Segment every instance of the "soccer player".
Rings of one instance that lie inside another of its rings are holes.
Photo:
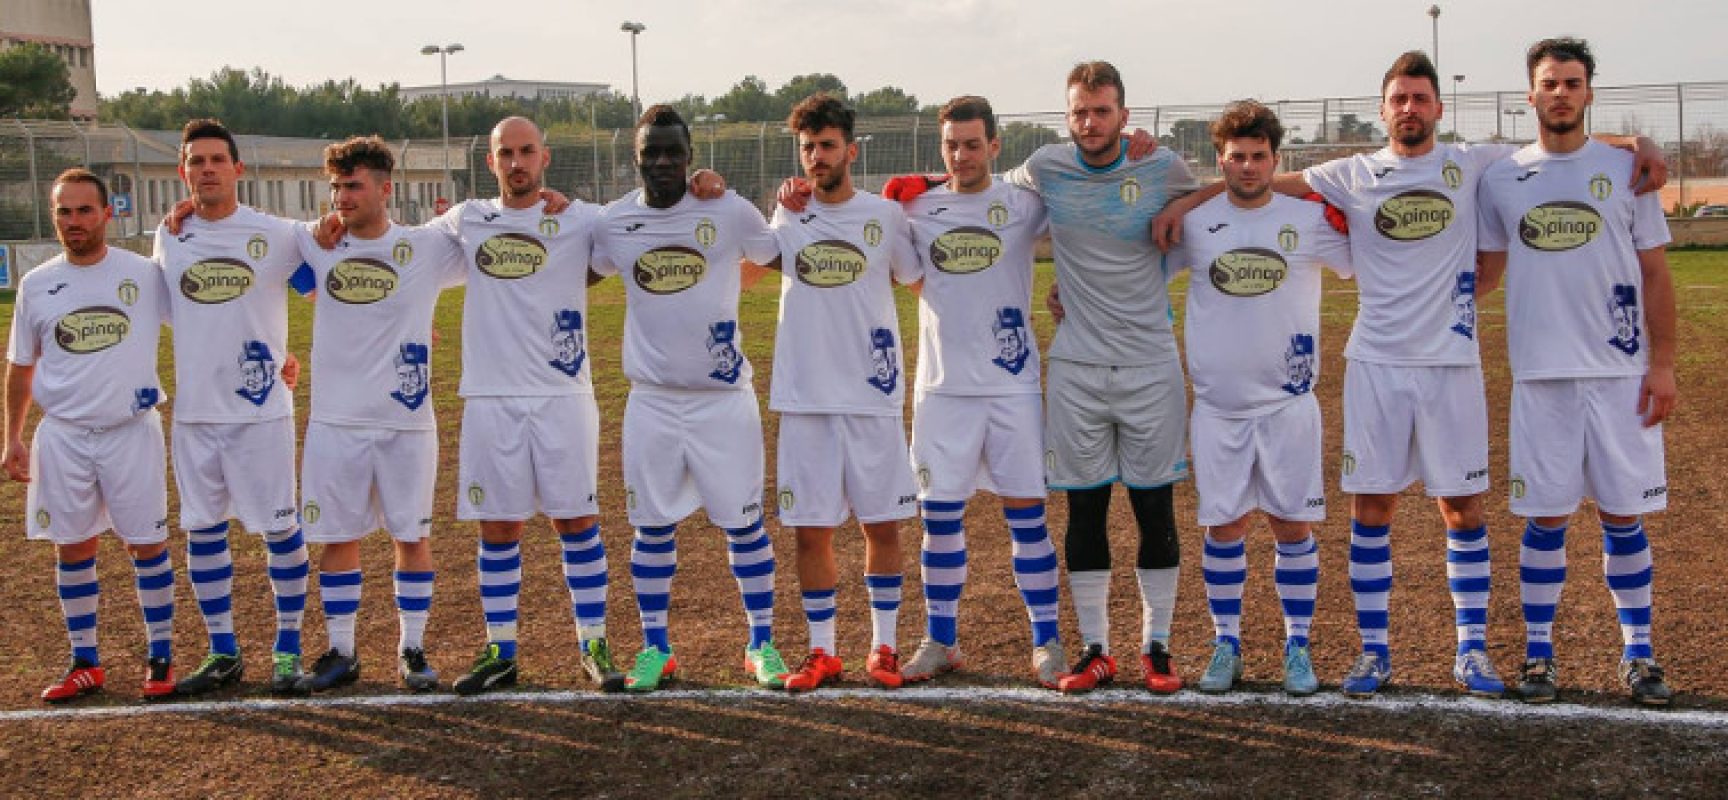
[[[552,159],[539,128],[527,118],[512,117],[499,122],[490,134],[487,162],[501,189],[498,199],[465,201],[428,225],[447,234],[461,248],[468,286],[464,304],[461,394],[467,400],[462,421],[458,486],[458,519],[479,521],[478,578],[488,641],[469,673],[452,685],[458,694],[472,694],[516,684],[518,600],[521,580],[521,540],[526,521],[542,510],[550,519],[562,546],[564,572],[587,674],[606,691],[622,691],[624,677],[614,666],[606,636],[607,558],[599,534],[596,499],[599,421],[588,364],[586,292],[592,235],[599,208],[575,201],[560,213],[549,213],[541,197],[543,174]]]
[[[105,184],[84,169],[69,169],[55,178],[50,203],[62,253],[24,276],[17,291],[7,354],[4,466],[9,479],[27,483],[25,519],[28,538],[54,542],[57,557],[56,584],[72,648],[72,663],[63,677],[40,693],[45,702],[62,702],[101,689],[106,681],[97,646],[98,579],[96,564],[99,533],[111,529],[121,538],[132,558],[148,642],[148,660],[141,692],[146,700],[168,697],[175,691],[171,654],[174,577],[167,546],[166,454],[158,406],[161,396],[156,368],[160,328],[170,313],[159,271],[149,260],[105,244],[105,229],[111,211]],[[44,412],[28,447],[21,438],[32,399]]]
[[[1276,539],[1275,578],[1285,620],[1284,690],[1291,695],[1310,695],[1319,689],[1308,647],[1319,562],[1312,524],[1325,519],[1321,413],[1313,391],[1318,381],[1322,267],[1350,275],[1348,240],[1325,220],[1325,207],[1271,192],[1283,130],[1274,112],[1257,102],[1243,101],[1229,106],[1210,129],[1228,192],[1200,206],[1184,218],[1184,246],[1168,254],[1170,268],[1192,270],[1185,319],[1188,365],[1196,393],[1189,431],[1199,503],[1198,523],[1207,529],[1201,566],[1217,637],[1213,655],[1197,687],[1206,692],[1228,692],[1242,674],[1240,619],[1247,558],[1244,540],[1258,508]]]
[[[1147,225],[1170,199],[1195,189],[1195,180],[1178,154],[1161,149],[1142,160],[1130,160],[1122,134],[1128,119],[1121,76],[1111,64],[1100,61],[1076,65],[1066,80],[1070,143],[1046,145],[1004,177],[1010,183],[1039,192],[1048,208],[1059,298],[1065,312],[1050,348],[1046,453],[1049,487],[1068,491],[1069,517],[1065,547],[1070,586],[1086,650],[1059,688],[1080,693],[1115,680],[1118,665],[1110,654],[1108,600],[1111,562],[1108,535],[1108,511],[1114,483],[1124,483],[1140,532],[1136,570],[1142,598],[1142,662],[1145,685],[1154,692],[1172,693],[1182,686],[1167,649],[1180,565],[1171,484],[1186,477],[1186,401],[1182,368],[1171,326],[1165,273]]]
[[[325,148],[325,163],[335,211],[346,232],[330,251],[316,245],[310,228],[299,229],[300,245],[320,292],[314,317],[311,361],[313,380],[311,415],[305,437],[302,470],[302,517],[307,541],[324,544],[319,561],[319,591],[330,647],[298,685],[301,691],[323,691],[355,681],[361,672],[353,634],[361,596],[360,539],[382,526],[394,539],[396,600],[400,628],[398,669],[405,685],[416,692],[437,688],[437,674],[426,664],[423,637],[432,598],[434,567],[429,541],[438,444],[430,392],[430,356],[434,305],[443,288],[462,282],[466,273],[456,246],[442,230],[397,226],[387,214],[395,157],[383,141],[374,136],[352,138]]]
[[[737,309],[745,279],[741,261],[768,261],[778,252],[772,235],[757,208],[733,192],[714,200],[698,200],[686,185],[692,151],[688,126],[671,106],[656,105],[644,110],[634,133],[635,161],[644,186],[605,207],[595,228],[592,269],[600,275],[620,274],[625,282],[626,313],[622,369],[631,384],[622,430],[626,508],[635,532],[630,566],[646,644],[626,676],[625,688],[638,692],[653,691],[677,669],[668,631],[669,592],[676,569],[676,527],[700,506],[726,534],[729,562],[741,594],[749,628],[743,667],[762,686],[779,689],[786,667],[772,640],[775,557],[762,525],[763,437],[751,365],[745,356]]]
[[[280,364],[288,358],[287,285],[303,263],[293,223],[238,204],[236,187],[245,170],[232,134],[216,119],[188,121],[182,132],[179,171],[193,201],[193,211],[171,234],[166,226],[157,230],[153,259],[161,270],[176,324],[173,328],[177,397],[172,437],[182,527],[187,531],[188,571],[209,635],[209,654],[200,666],[176,685],[178,695],[199,695],[241,680],[244,668],[234,630],[231,593],[233,565],[228,536],[230,515],[264,538],[277,616],[271,692],[294,693],[302,676],[300,631],[308,572],[307,550],[298,525],[294,475],[295,443],[292,387],[282,379]]]
[[[1353,495],[1349,571],[1363,651],[1340,683],[1344,695],[1373,697],[1391,676],[1388,605],[1392,582],[1390,531],[1399,493],[1419,478],[1436,502],[1447,530],[1447,576],[1455,611],[1456,654],[1453,675],[1466,692],[1487,697],[1501,696],[1505,687],[1485,650],[1491,563],[1481,494],[1487,489],[1488,456],[1486,403],[1476,336],[1476,184],[1488,166],[1513,152],[1512,145],[1439,143],[1435,133],[1443,112],[1435,67],[1424,53],[1412,51],[1399,56],[1383,76],[1380,112],[1391,137],[1386,147],[1374,153],[1343,158],[1273,179],[1273,190],[1298,197],[1316,193],[1345,212],[1351,230],[1352,266],[1357,273],[1359,309],[1345,352],[1343,490]],[[1223,190],[1213,187],[1177,202],[1158,220],[1159,238],[1181,227],[1181,214]],[[1655,153],[1654,142],[1617,137],[1616,144]],[[1660,157],[1650,159],[1654,186],[1661,185]]]
[[[1585,40],[1561,38],[1539,41],[1528,50],[1529,100],[1539,122],[1538,141],[1488,169],[1480,188],[1481,292],[1491,291],[1505,275],[1508,343],[1513,379],[1510,457],[1511,511],[1527,519],[1520,556],[1522,603],[1528,641],[1518,694],[1529,703],[1549,702],[1558,694],[1551,627],[1566,577],[1565,532],[1582,496],[1594,497],[1603,531],[1603,571],[1618,614],[1624,645],[1619,672],[1636,702],[1666,706],[1673,696],[1651,647],[1652,557],[1641,517],[1666,508],[1667,489],[1661,424],[1676,404],[1674,290],[1663,246],[1671,240],[1657,195],[1634,196],[1632,156],[1589,139],[1582,124],[1593,97],[1594,58]]]
[[[854,134],[855,112],[830,95],[820,92],[795,105],[787,124],[796,133],[801,167],[813,187],[813,200],[801,214],[777,207],[771,224],[780,247],[776,258],[757,262],[782,271],[782,289],[769,408],[780,413],[777,491],[780,521],[796,533],[801,601],[809,629],[809,654],[784,680],[787,691],[810,691],[839,678],[843,671],[835,636],[837,568],[832,537],[848,516],[856,516],[865,534],[865,582],[871,607],[872,641],[866,663],[867,680],[886,689],[901,686],[896,627],[902,586],[899,527],[916,512],[916,490],[905,439],[903,361],[892,283],[913,284],[922,273],[900,205],[854,188],[850,168],[859,153]]]
[[[986,98],[961,95],[940,110],[941,150],[950,180],[904,206],[925,277],[920,285],[919,343],[911,450],[920,495],[924,534],[921,560],[927,624],[927,636],[900,670],[904,681],[922,681],[963,666],[957,627],[958,605],[967,577],[967,548],[963,522],[966,503],[979,487],[1000,494],[1012,543],[1013,573],[1031,619],[1034,673],[1040,683],[1054,689],[1067,666],[1057,629],[1059,565],[1045,525],[1039,349],[1030,324],[1034,244],[1048,229],[1044,205],[1035,193],[992,179],[991,165],[1002,149],[995,116]]]

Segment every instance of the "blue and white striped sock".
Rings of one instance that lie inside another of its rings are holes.
[[[1393,577],[1389,536],[1391,526],[1371,526],[1352,520],[1349,571],[1351,587],[1355,602],[1358,628],[1364,652],[1372,652],[1383,658],[1389,657],[1388,632],[1389,623],[1388,606]]]
[[[668,630],[668,613],[671,584],[676,571],[677,563],[675,532],[676,525],[657,527],[637,527],[631,555],[631,573],[641,621],[645,646],[658,648],[664,652],[671,652]]]
[[[1275,572],[1275,583],[1283,614],[1288,645],[1304,647],[1309,646],[1309,634],[1316,601],[1319,564],[1317,542],[1310,536],[1295,543],[1276,543]]]
[[[1604,523],[1604,575],[1616,606],[1623,639],[1623,659],[1652,658],[1650,633],[1651,619],[1653,562],[1647,537],[1640,519],[1624,526]]]
[[[809,629],[809,645],[811,650],[821,649],[829,655],[837,655],[835,645],[836,589],[825,590],[805,590],[801,592],[801,601]]]
[[[921,574],[926,607],[927,631],[930,638],[944,645],[953,646],[957,643],[957,623],[958,605],[967,577],[967,554],[963,520],[966,502],[925,500],[922,504],[921,514],[924,530],[921,557]]]
[[[1240,632],[1241,604],[1247,572],[1245,540],[1226,543],[1218,541],[1209,531],[1204,538],[1202,569],[1209,608],[1214,624],[1217,641],[1229,643],[1240,651]]]
[[[865,574],[865,583],[871,608],[872,636],[871,651],[884,644],[897,650],[897,624],[902,595],[903,576],[899,574]]]
[[[399,570],[394,573],[394,585],[399,624],[399,638],[398,651],[423,648],[424,633],[429,617],[433,596],[435,572],[431,571],[411,571]]]
[[[763,528],[762,521],[759,519],[744,528],[725,529],[728,543],[728,562],[738,586],[749,629],[749,649],[756,649],[772,640],[775,559],[771,543]]]
[[[1486,526],[1469,529],[1447,531],[1447,574],[1449,587],[1455,610],[1455,624],[1458,655],[1472,650],[1486,650],[1486,630],[1491,581],[1491,567],[1489,545]]]
[[[1035,505],[1023,508],[1005,508],[1004,512],[1012,539],[1012,556],[1014,580],[1027,607],[1034,646],[1040,646],[1059,638],[1059,561],[1047,530],[1044,503],[1040,502]]]
[[[169,552],[165,550],[154,558],[134,560],[137,594],[147,632],[149,659],[172,659],[172,628],[174,608],[174,574]]]
[[[346,656],[355,656],[355,625],[362,592],[362,570],[356,569],[343,571],[320,571],[318,578],[320,601],[325,618],[329,647]]]
[[[1566,526],[1548,530],[1529,520],[1523,535],[1520,556],[1520,576],[1521,598],[1527,638],[1526,658],[1553,658],[1552,630],[1556,607],[1560,600],[1567,573],[1567,557],[1565,547]]]
[[[229,540],[229,523],[225,521],[214,526],[187,531],[187,572],[208,633],[210,652],[214,654],[238,655],[238,647],[233,627],[232,598],[233,563]]]
[[[608,593],[608,562],[598,523],[578,532],[560,534],[564,579],[570,598],[573,617],[580,640],[584,647],[589,640],[606,637],[606,620]]]
[[[99,666],[97,621],[99,604],[99,584],[96,569],[96,559],[93,557],[84,561],[58,564],[56,572],[56,586],[69,637],[73,657]]]
[[[307,549],[300,530],[295,529],[266,533],[265,538],[268,552],[267,565],[275,601],[277,628],[274,652],[300,655],[302,650],[301,631],[306,601],[310,568]]]
[[[499,658],[516,659],[517,645],[518,602],[522,578],[520,548],[519,542],[491,543],[481,540],[477,557],[479,586],[488,642],[497,646]]]

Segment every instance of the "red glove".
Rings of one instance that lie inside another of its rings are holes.
[[[1304,200],[1321,203],[1324,207],[1324,217],[1334,230],[1342,234],[1349,235],[1349,229],[1347,217],[1342,210],[1326,201],[1319,192],[1311,192],[1303,196]]]
[[[945,184],[950,179],[947,174],[927,175],[912,174],[892,177],[885,183],[882,193],[882,197],[904,203],[911,201],[933,187]]]

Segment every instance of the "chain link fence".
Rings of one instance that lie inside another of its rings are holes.
[[[88,166],[110,182],[119,218],[110,232],[117,237],[143,236],[186,190],[175,172],[178,132],[0,119],[0,242],[52,239],[46,192],[54,176],[69,166]],[[1705,202],[1728,202],[1728,81],[1598,88],[1587,126],[1594,132],[1646,134],[1666,148],[1671,168],[1671,187],[1663,192],[1665,207],[1678,208]],[[394,202],[397,219],[410,223],[424,222],[437,211],[437,199],[496,196],[497,183],[486,167],[486,137],[454,137],[446,148],[440,139],[392,141],[398,156]],[[799,173],[794,139],[780,123],[740,123],[703,120],[690,122],[695,167],[710,167],[724,175],[730,186],[766,210],[781,179]],[[241,201],[284,217],[311,220],[329,209],[321,169],[324,140],[241,135],[239,145],[247,169],[240,187]],[[1287,130],[1282,167],[1292,170],[1384,144],[1376,96],[1272,102]],[[629,130],[603,130],[574,136],[553,134],[547,141],[554,158],[546,177],[548,186],[589,202],[607,202],[637,186]],[[857,132],[862,152],[852,171],[859,186],[875,191],[893,174],[942,171],[938,124],[930,117],[861,118]],[[1438,133],[1445,140],[1526,142],[1537,129],[1521,92],[1458,92],[1455,85],[1441,87],[1448,108]],[[1217,175],[1207,126],[1225,104],[1132,108],[1130,121],[1185,158],[1203,180]],[[1065,137],[1062,113],[1001,115],[1002,150],[997,170],[1020,164],[1036,147]]]

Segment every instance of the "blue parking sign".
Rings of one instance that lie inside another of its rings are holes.
[[[0,244],[0,288],[12,288],[11,265],[11,245]]]
[[[111,196],[111,205],[116,218],[131,218],[133,209],[132,201],[129,193],[117,193]]]

